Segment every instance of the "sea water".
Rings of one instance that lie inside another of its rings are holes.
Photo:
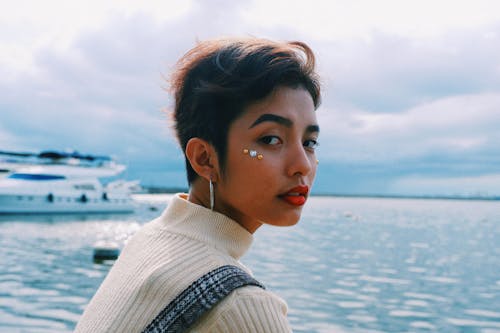
[[[311,197],[298,225],[290,228],[264,226],[255,233],[255,241],[250,251],[242,260],[268,289],[284,298],[288,302],[290,322],[295,332],[471,332],[500,333],[500,201],[428,200],[320,197]],[[146,222],[158,215],[168,202],[170,196],[141,196],[135,215],[86,215],[0,216],[0,332],[71,332],[85,307],[111,267],[112,262],[94,263],[92,259],[93,245],[98,242],[115,242],[121,245]]]

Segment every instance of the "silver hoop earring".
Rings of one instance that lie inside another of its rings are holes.
[[[209,183],[210,199],[210,208],[213,212],[214,204],[214,190],[212,180],[210,177]]]

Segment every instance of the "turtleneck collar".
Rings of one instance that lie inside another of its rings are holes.
[[[251,245],[253,240],[253,235],[235,221],[224,215],[210,210],[200,205],[187,201],[187,194],[176,194],[170,201],[167,207],[160,218],[160,222],[165,227],[174,232],[181,234],[208,244],[227,253],[235,259],[239,259],[244,255]]]

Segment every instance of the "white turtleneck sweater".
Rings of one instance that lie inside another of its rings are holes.
[[[252,235],[237,223],[226,216],[189,202],[185,194],[176,194],[160,217],[147,224],[130,239],[104,281],[86,308],[76,328],[76,333],[123,332],[141,332],[165,306],[192,283],[207,272],[224,265],[236,265],[249,272],[239,260],[249,248],[253,239]],[[247,286],[235,290],[199,320],[189,332],[245,332],[252,333],[267,332],[271,333],[291,331],[286,317],[287,307],[283,300],[270,292],[254,286]]]

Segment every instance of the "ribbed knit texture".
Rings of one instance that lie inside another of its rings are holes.
[[[252,235],[237,223],[226,216],[187,201],[186,195],[178,194],[172,198],[167,208],[160,217],[147,224],[130,239],[104,281],[87,307],[76,328],[76,333],[89,332],[141,332],[165,306],[194,281],[207,272],[223,265],[236,265],[249,272],[239,261],[252,243]],[[291,332],[286,316],[287,308],[283,300],[268,291],[252,286],[238,288],[195,324],[191,332]]]

